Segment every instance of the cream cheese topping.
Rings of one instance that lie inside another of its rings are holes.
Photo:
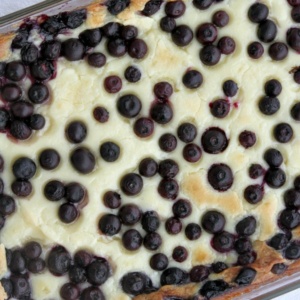
[[[119,284],[120,278],[129,271],[142,271],[149,275],[155,286],[159,285],[160,274],[149,267],[149,259],[154,253],[142,247],[133,253],[125,250],[121,242],[122,233],[130,227],[123,225],[120,233],[112,238],[101,235],[97,226],[100,216],[108,212],[118,213],[105,207],[102,201],[103,194],[108,190],[120,191],[119,183],[122,176],[129,172],[137,172],[139,162],[146,157],[153,157],[157,162],[170,157],[179,164],[180,171],[176,178],[180,185],[179,197],[189,199],[193,206],[193,213],[187,218],[182,220],[183,228],[190,222],[200,223],[201,217],[207,210],[217,209],[226,216],[225,230],[234,233],[236,223],[247,215],[255,215],[258,225],[252,240],[266,240],[279,231],[277,224],[278,213],[284,208],[282,197],[284,190],[290,187],[295,176],[300,174],[300,137],[299,124],[290,117],[290,109],[299,98],[300,87],[294,81],[289,71],[298,64],[298,54],[291,49],[287,58],[280,62],[272,61],[267,52],[269,45],[264,44],[265,54],[258,61],[250,59],[247,53],[247,45],[256,39],[256,26],[247,19],[248,8],[255,1],[226,0],[204,11],[196,10],[189,0],[185,14],[177,20],[177,24],[188,24],[194,32],[199,24],[210,22],[214,12],[223,9],[230,15],[230,22],[226,27],[218,29],[218,38],[229,35],[236,41],[236,51],[231,55],[223,57],[215,67],[204,66],[199,59],[200,46],[195,37],[188,47],[179,48],[172,42],[170,34],[160,31],[159,21],[164,14],[164,3],[158,13],[148,18],[137,14],[123,23],[138,26],[140,36],[148,45],[148,55],[142,60],[133,60],[127,55],[121,58],[113,58],[106,52],[104,40],[93,50],[107,54],[107,64],[99,69],[90,67],[86,61],[70,62],[60,57],[57,66],[57,77],[50,81],[51,101],[37,108],[37,112],[46,117],[46,127],[26,142],[15,142],[0,134],[1,153],[6,163],[3,175],[6,193],[11,194],[10,185],[14,179],[11,170],[13,162],[20,156],[27,156],[35,161],[43,149],[54,148],[60,153],[61,159],[59,167],[52,171],[46,171],[40,168],[32,180],[33,192],[27,199],[17,199],[17,211],[8,218],[1,232],[1,242],[7,249],[19,246],[30,240],[39,241],[46,250],[57,244],[64,245],[72,254],[79,249],[87,249],[99,256],[108,258],[114,273],[101,288],[107,299],[131,299],[123,293]],[[141,116],[148,116],[150,107],[154,99],[153,86],[160,81],[168,81],[173,85],[174,93],[170,99],[174,112],[173,120],[165,126],[156,124],[152,138],[140,139],[133,132],[133,119],[125,119],[116,110],[116,101],[121,96],[132,92],[142,100]],[[199,131],[195,141],[199,146],[201,136],[206,129],[213,126],[222,128],[230,140],[227,150],[215,156],[204,152],[199,162],[192,164],[185,161],[182,156],[183,143],[178,140],[177,150],[169,154],[162,152],[158,145],[158,139],[164,133],[176,133],[178,125],[186,121],[194,123]],[[234,264],[237,255],[232,251],[226,254],[217,253],[210,245],[211,235],[202,230],[202,236],[196,241],[188,241],[183,231],[177,235],[166,234],[163,221],[158,232],[163,238],[163,243],[159,250],[170,258],[170,266],[176,266],[188,270],[195,265],[223,261]],[[253,163],[259,163],[267,167],[262,155],[270,146],[280,150],[284,158],[283,168],[287,176],[287,181],[281,189],[272,189],[265,185],[265,196],[259,204],[251,205],[244,200],[243,193],[246,186],[262,180],[252,181],[248,175],[248,167]],[[83,208],[77,221],[70,225],[62,224],[57,215],[59,204],[48,201],[43,194],[44,185],[53,178],[66,183],[76,181],[84,185],[88,193],[88,205]],[[69,158],[70,152],[78,146],[69,143],[65,137],[65,126],[73,120],[83,121],[88,127],[87,137],[82,144],[92,151],[97,161],[95,170],[87,175],[81,175],[72,168]],[[162,221],[171,216],[173,202],[162,198],[156,190],[161,177],[144,178],[144,188],[139,195],[132,197],[122,194],[122,204],[135,203],[144,211],[156,210]],[[39,275],[30,275],[34,299],[59,299],[59,288],[68,281],[68,277],[55,277],[47,271]],[[236,104],[225,119],[214,118],[209,111],[209,102],[223,97],[222,84],[227,79],[233,79],[239,86],[238,95],[229,101]],[[263,88],[266,81],[274,78],[281,82],[283,90],[279,97],[281,108],[274,116],[265,116],[258,110],[258,101],[264,94]],[[207,180],[207,171],[212,163],[228,163],[234,174],[234,185],[226,192],[220,193],[212,189]],[[270,11],[270,17],[278,27],[277,41],[285,41],[286,32],[293,24],[290,14],[290,8],[285,0],[264,0]],[[121,155],[115,163],[107,163],[100,157],[99,148],[104,141],[115,141],[121,148]],[[287,122],[294,128],[294,137],[288,144],[279,144],[272,135],[273,127],[280,122]],[[189,67],[202,72],[204,82],[199,89],[189,90],[182,84],[182,76]],[[103,87],[103,80],[110,75],[119,75],[123,81],[123,89],[117,94],[108,94]],[[238,135],[246,129],[256,133],[257,141],[254,147],[246,150],[238,143]],[[142,73],[142,79],[136,83],[128,83],[123,76],[126,67],[136,64]],[[172,249],[180,244],[189,250],[188,259],[180,264],[171,259]],[[109,122],[100,125],[93,117],[92,111],[97,106],[104,106],[110,113]],[[75,36],[85,29],[84,25],[67,35],[59,35],[59,41]],[[140,225],[134,225],[141,233],[145,234]],[[107,21],[111,21],[113,17],[107,17]]]

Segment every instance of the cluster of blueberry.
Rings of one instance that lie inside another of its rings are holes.
[[[44,272],[46,268],[55,276],[62,276],[67,274],[70,282],[63,284],[60,290],[60,295],[63,300],[89,300],[93,299],[106,300],[99,286],[105,283],[111,274],[111,268],[108,261],[102,257],[97,257],[84,250],[80,250],[75,253],[73,259],[65,248],[58,245],[51,249],[47,255],[43,254],[41,245],[33,240],[25,244],[23,248],[6,249],[7,264],[11,274],[9,277],[2,278],[0,282],[7,294],[9,299],[12,297],[18,299],[32,299],[30,281],[30,273],[35,274],[40,274]],[[89,282],[89,286],[85,285]]]

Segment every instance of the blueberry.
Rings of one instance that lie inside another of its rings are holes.
[[[269,51],[268,51],[271,58],[275,61],[280,61],[286,58],[288,54],[288,48],[286,44],[281,42],[275,42],[269,47]]]
[[[204,45],[207,44],[211,44],[216,40],[218,35],[218,31],[215,25],[211,23],[202,23],[197,29],[196,33],[196,37],[199,42]]]
[[[28,91],[28,96],[30,101],[35,104],[41,104],[47,101],[49,97],[49,90],[47,86],[42,83],[36,83],[32,84]]]
[[[104,83],[104,87],[107,92],[112,94],[120,91],[122,87],[122,79],[117,76],[113,75],[105,78]]]
[[[299,102],[295,104],[294,105],[291,110],[291,115],[294,120],[299,121],[300,121],[300,102]]]
[[[257,256],[255,252],[251,251],[253,252],[247,252],[243,254],[238,255],[238,257],[237,264],[243,266],[251,264],[254,262],[255,262]]]
[[[103,159],[107,162],[114,162],[119,158],[120,152],[120,147],[116,144],[112,142],[104,142],[100,147],[100,154]]]
[[[264,195],[264,190],[262,186],[257,184],[253,185],[250,185],[245,188],[244,192],[244,196],[245,200],[251,204],[256,204],[262,200]]]
[[[84,147],[80,147],[75,150],[71,153],[71,157],[70,157],[72,165],[79,173],[86,174],[90,173],[94,170],[96,162],[95,159],[94,155],[90,152],[90,150]]]
[[[286,264],[280,263],[276,263],[278,264],[274,264],[272,267],[271,271],[274,275],[275,274],[279,275],[285,272],[288,267],[289,266],[284,265]]]
[[[117,15],[127,8],[130,4],[130,0],[109,0],[105,2],[105,6],[106,5],[109,12],[113,15]]]
[[[172,120],[173,116],[173,111],[170,105],[166,103],[160,103],[158,102],[151,107],[150,112],[151,117],[155,122],[159,124],[163,124],[163,125],[168,123]]]
[[[141,39],[137,38],[132,40],[131,40],[128,47],[128,53],[131,58],[140,59],[144,58],[148,51],[148,47],[147,44]]]
[[[28,44],[24,46],[23,46],[21,50],[21,56],[22,62],[26,65],[28,65],[34,62],[38,59],[39,53],[39,51],[37,47],[33,44]]]
[[[218,27],[225,27],[229,22],[229,16],[225,11],[221,10],[216,12],[213,14],[212,20],[215,26],[216,25]]]
[[[22,254],[22,251],[18,249],[17,249],[12,252],[12,254],[11,261],[9,267],[10,271],[14,273],[21,273],[25,271],[26,267],[26,261]]]
[[[283,162],[283,158],[281,152],[278,150],[273,148],[269,148],[271,149],[266,150],[264,154],[264,159],[270,167],[279,167]]]
[[[163,134],[159,139],[158,143],[161,150],[165,152],[171,152],[175,150],[177,146],[177,141],[176,137],[172,134],[168,133],[164,134]]]
[[[32,178],[35,175],[36,171],[36,165],[32,159],[25,157],[21,157],[15,161],[12,168],[14,176],[19,179],[24,179],[28,180]]]
[[[293,135],[293,130],[291,126],[287,123],[279,123],[281,124],[277,124],[274,128],[273,133],[276,140],[281,143],[286,143],[290,141],[292,139]]]
[[[179,285],[184,284],[188,282],[189,276],[187,272],[183,270],[176,267],[172,267],[163,271],[163,272],[161,275],[160,282],[162,286],[165,285]]]
[[[172,31],[171,36],[173,41],[177,46],[182,47],[186,46],[191,43],[191,42],[193,38],[193,33],[190,27],[186,25],[179,25]]]
[[[0,109],[0,130],[5,130],[7,127],[9,123],[10,117],[8,112],[4,109]]]
[[[8,297],[9,298],[11,298],[13,292],[13,288],[12,281],[8,278],[2,278],[0,281],[1,284],[4,290]]]
[[[10,127],[10,132],[13,137],[19,140],[26,140],[31,136],[32,132],[31,128],[24,122],[20,120],[15,120],[11,122]]]
[[[176,21],[175,19],[171,17],[166,16],[162,18],[161,18],[160,22],[160,26],[161,30],[165,32],[170,33],[176,28]]]
[[[277,28],[276,24],[272,21],[268,19],[267,19],[263,21],[258,25],[257,34],[257,35],[260,41],[267,43],[274,41],[275,37],[276,39],[277,32]]]
[[[5,75],[9,80],[14,81],[19,81],[23,79],[26,75],[26,71],[25,67],[21,62],[17,61],[12,61],[6,64]]]
[[[120,34],[123,39],[127,41],[131,40],[137,37],[138,35],[138,28],[135,26],[131,25],[127,25],[123,27],[122,26]]]
[[[38,259],[32,259],[27,262],[27,267],[28,271],[34,274],[38,274],[42,273],[45,269],[46,268],[46,264],[44,260],[40,258],[36,258]]]
[[[77,284],[85,282],[87,280],[86,277],[86,272],[84,268],[79,266],[71,266],[68,273],[69,274],[69,278],[72,283]]]
[[[162,239],[160,235],[158,233],[154,232],[150,233],[147,233],[144,238],[143,243],[144,247],[149,250],[151,251],[155,251],[156,250],[160,247],[162,243]]]
[[[285,250],[284,252],[284,256],[286,259],[293,260],[300,258],[300,249],[299,242],[297,241],[293,241],[295,242],[291,242]]]
[[[12,192],[17,196],[22,197],[26,197],[30,195],[32,191],[32,186],[30,182],[26,180],[18,179],[14,181],[11,186]]]
[[[192,212],[192,207],[190,201],[183,199],[179,199],[173,204],[172,211],[175,217],[181,218],[185,218],[189,216]]]
[[[158,165],[154,159],[150,158],[146,158],[142,160],[139,165],[139,171],[140,175],[141,175],[145,177],[151,177],[155,176],[158,171]]]
[[[210,273],[210,271],[208,267],[201,265],[197,265],[192,268],[190,272],[190,278],[191,282],[199,282],[203,281],[209,277]]]
[[[218,48],[222,54],[228,55],[233,53],[235,51],[236,45],[234,39],[230,37],[226,36],[223,36],[218,42]]]
[[[291,16],[294,22],[299,23],[300,23],[300,6],[297,6],[293,7],[293,8],[291,12]]]
[[[129,230],[125,231],[122,237],[122,243],[125,249],[132,251],[138,250],[141,246],[143,241],[143,239],[140,233],[135,229],[131,229]]]
[[[22,95],[22,90],[17,84],[13,83],[8,83],[2,87],[1,93],[2,99],[9,102],[13,102],[21,99]]]
[[[166,255],[161,253],[157,253],[152,256],[150,260],[150,265],[152,269],[158,271],[162,271],[166,269],[168,267],[169,261]]]
[[[213,116],[220,119],[224,118],[229,114],[230,110],[230,102],[225,99],[219,99],[214,101],[209,104],[210,108],[210,111]]]
[[[254,23],[259,23],[266,20],[268,16],[269,12],[269,11],[268,7],[264,4],[260,3],[256,3],[252,5],[251,5],[248,11],[248,18]]]
[[[173,93],[173,88],[171,84],[167,82],[159,82],[157,83],[156,83],[153,90],[156,97],[161,100],[166,100],[170,98]]]
[[[62,199],[65,195],[65,187],[63,183],[57,180],[52,180],[47,183],[44,188],[44,194],[47,199],[51,201],[58,201]]]
[[[92,255],[88,252],[84,250],[78,250],[74,255],[74,264],[77,266],[85,268],[92,262]]]
[[[241,269],[234,281],[236,283],[239,285],[247,285],[251,284],[255,277],[256,277],[257,271],[249,267],[245,267]]]
[[[98,106],[96,107],[95,107],[93,111],[93,115],[94,119],[100,123],[106,123],[109,119],[109,113],[105,107],[102,107]]]
[[[52,62],[44,60],[38,59],[38,60],[31,64],[30,67],[30,72],[33,78],[37,80],[38,81],[44,81],[50,79],[51,75],[52,77],[55,69],[55,68]]]
[[[117,208],[121,206],[121,196],[117,192],[109,191],[103,195],[103,201],[105,206],[112,209]]]
[[[204,10],[208,9],[214,2],[214,0],[193,0],[193,4],[197,9]]]
[[[86,273],[88,282],[92,284],[93,285],[100,285],[106,282],[110,274],[110,267],[107,261],[103,258],[98,258],[86,267]]]
[[[222,272],[228,268],[227,264],[223,262],[219,261],[219,262],[214,263],[211,265],[212,269],[213,272],[217,274],[221,273]]]
[[[84,21],[87,17],[87,10],[85,9],[78,9],[80,10],[69,11],[71,12],[66,12],[62,13],[62,19],[67,28],[73,29],[77,28],[82,25]]]
[[[228,97],[232,97],[236,96],[237,93],[239,88],[236,82],[232,80],[226,80],[223,84],[223,86],[222,86],[224,94]]]
[[[121,229],[121,223],[120,218],[112,214],[106,214],[102,216],[99,221],[98,226],[101,232],[105,235],[112,236],[117,234]]]
[[[60,291],[60,295],[62,299],[67,300],[74,300],[78,299],[78,298],[80,294],[79,289],[75,284],[71,283],[66,283],[61,287]]]
[[[287,236],[283,233],[279,233],[277,234],[276,234],[269,240],[268,245],[275,249],[276,250],[281,250],[287,247],[289,240]]]
[[[31,290],[29,280],[22,276],[13,276],[12,275],[11,280],[13,287],[13,297],[19,299],[23,299],[23,297],[26,299],[30,298]]]
[[[158,172],[162,178],[175,178],[179,171],[179,167],[177,163],[173,160],[171,159],[167,159],[160,162],[158,168]]]
[[[60,206],[58,211],[58,215],[61,221],[66,224],[69,224],[73,222],[78,218],[79,214],[78,210],[77,209],[73,204],[69,203],[65,203]]]
[[[234,247],[235,251],[239,254],[243,254],[248,253],[251,251],[252,251],[252,244],[250,240],[246,237],[239,237],[235,242]]]
[[[38,114],[32,114],[27,120],[29,125],[32,130],[40,130],[44,128],[46,121],[44,117],[42,115]]]
[[[166,15],[170,17],[177,18],[181,16],[185,13],[186,7],[185,3],[184,2],[180,0],[177,0],[173,2],[168,2],[165,7],[165,11]]]
[[[179,218],[173,217],[171,217],[167,219],[165,223],[165,228],[168,234],[169,233],[171,235],[175,235],[181,232],[182,228],[182,224]]]
[[[153,15],[157,12],[158,12],[163,2],[163,0],[151,0],[147,1],[142,11],[141,12],[143,15],[148,16],[148,17]]]
[[[81,42],[85,45],[89,47],[95,47],[100,43],[102,39],[102,35],[100,30],[98,29],[100,28],[97,28],[93,29],[88,29],[80,33],[79,38]]]
[[[52,170],[56,168],[59,165],[60,161],[60,156],[58,152],[54,149],[49,148],[42,151],[39,157],[39,162],[42,168],[46,170]]]
[[[137,174],[133,173],[128,173],[122,177],[120,184],[122,190],[125,194],[129,196],[133,196],[139,194],[141,191],[143,187],[143,180],[141,176]]]
[[[96,287],[90,286],[92,287],[88,287],[83,290],[82,291],[80,296],[80,300],[96,300],[94,299],[101,300],[105,300],[105,297],[100,289]]]
[[[144,213],[141,219],[141,223],[142,227],[145,231],[149,233],[154,232],[159,228],[160,224],[160,220],[158,215],[157,212],[153,211],[148,211]]]
[[[210,184],[214,189],[221,192],[226,191],[232,186],[234,179],[233,174],[231,169],[228,165],[224,164],[213,164],[208,171],[208,173],[207,177]]]
[[[197,130],[196,126],[191,123],[183,123],[178,127],[177,132],[178,138],[185,143],[189,143],[193,142],[197,135]]]
[[[14,102],[11,106],[11,111],[14,117],[18,118],[23,119],[30,117],[33,113],[34,112],[34,108],[32,104],[28,102],[21,100]]]
[[[142,117],[135,121],[133,128],[136,135],[141,138],[146,138],[152,135],[154,130],[154,123],[152,119],[148,118],[144,118]]]
[[[253,132],[246,130],[242,132],[241,132],[239,136],[239,141],[242,146],[246,149],[247,149],[254,146],[256,142],[256,134]]]
[[[30,241],[32,242],[27,242],[24,246],[23,252],[26,258],[29,259],[34,259],[39,258],[42,252],[42,249],[40,244],[34,241]]]
[[[47,266],[49,270],[53,275],[60,276],[68,272],[69,269],[71,265],[71,257],[70,255],[64,247],[60,246],[57,246],[50,250],[50,251],[47,258]]]
[[[85,124],[83,122],[79,121],[74,121],[67,125],[66,130],[66,136],[70,142],[76,144],[80,143],[86,138],[87,134],[87,128]]]
[[[212,280],[207,281],[201,288],[199,292],[200,292],[200,294],[208,299],[212,298],[224,293],[224,292],[230,288],[228,283],[220,279],[212,281]]]
[[[300,223],[300,215],[298,211],[290,209],[286,209],[282,211],[279,217],[279,221],[281,225],[285,228],[289,229],[293,229],[297,227]]]
[[[86,192],[84,187],[80,184],[76,182],[74,182],[67,184],[65,187],[65,197],[68,202],[73,203],[79,203],[84,199]]]
[[[229,232],[223,231],[224,232],[216,233],[212,239],[212,247],[217,251],[221,253],[224,253],[230,251],[234,248],[235,237],[231,234]]]
[[[202,233],[201,228],[198,224],[194,223],[190,223],[186,226],[185,231],[185,236],[190,240],[198,240],[196,239],[200,238],[201,234]]]
[[[141,218],[141,211],[139,207],[137,205],[133,204],[125,204],[127,205],[123,205],[119,210],[119,211],[118,215],[122,223],[122,224],[130,226],[136,224]]]
[[[299,38],[300,33],[300,29],[298,28],[291,28],[287,31],[286,38],[287,42],[289,46],[297,52],[299,52],[300,50],[300,36]]]
[[[286,207],[291,208],[300,208],[300,191],[299,191],[295,189],[288,189],[284,194],[284,202],[286,206]]]
[[[162,198],[173,200],[177,197],[179,189],[178,183],[173,179],[164,179],[160,181],[158,188],[158,192]]]
[[[216,127],[212,127],[212,128],[207,129],[203,134],[201,138],[201,143],[204,151],[211,154],[217,154],[222,152],[227,148],[228,144],[228,140],[225,133],[222,129]]]
[[[205,45],[200,51],[200,59],[203,64],[207,66],[213,66],[217,64],[220,60],[221,56],[221,52],[217,46],[211,45]]]
[[[73,38],[67,40],[62,43],[62,54],[67,60],[72,61],[77,61],[82,59],[84,55],[85,51],[85,47],[82,42],[79,39]]]
[[[178,246],[174,248],[172,253],[172,257],[175,261],[180,263],[186,260],[188,256],[188,252],[186,248],[182,246]]]
[[[128,94],[119,98],[117,102],[117,107],[118,111],[123,117],[128,118],[133,118],[137,116],[140,113],[142,106],[140,99],[136,96],[132,94]]]
[[[148,288],[152,288],[152,282],[150,278],[146,275],[144,273],[138,272],[130,272],[123,276],[120,281],[122,289],[125,293],[131,295],[136,296],[144,293],[147,292]]]
[[[249,217],[246,217],[237,223],[235,228],[236,232],[240,235],[250,236],[250,235],[254,234],[254,233],[256,229],[257,223],[256,219],[252,216],[247,216]]]
[[[137,67],[133,66],[128,66],[130,67],[127,67],[124,73],[124,75],[127,81],[133,83],[138,82],[141,78],[141,72]]]
[[[258,59],[262,56],[264,52],[264,48],[262,44],[258,42],[253,42],[248,45],[247,50],[249,57],[253,59]]]
[[[195,70],[188,70],[184,75],[182,79],[182,81],[186,88],[191,89],[196,89],[200,87],[202,85],[203,81],[203,77],[201,73],[199,71]]]
[[[51,41],[46,41],[41,44],[41,54],[44,59],[51,60],[55,60],[59,58],[61,51],[61,42],[56,40],[49,40]]]
[[[261,100],[260,100],[258,105],[261,112],[265,115],[270,116],[276,113],[280,108],[280,104],[279,100],[275,97],[264,96]]]
[[[96,68],[100,68],[104,66],[106,63],[106,56],[104,54],[97,52],[93,53],[92,53],[87,56],[87,60],[89,65]]]
[[[279,188],[283,186],[285,184],[286,180],[286,175],[284,171],[282,169],[278,168],[272,168],[268,169],[265,175],[265,180],[268,185],[272,188]]]
[[[16,207],[15,200],[10,196],[3,194],[1,195],[0,196],[0,215],[4,216],[8,216],[15,212]]]
[[[217,211],[207,211],[202,217],[201,222],[202,226],[207,232],[212,233],[217,233],[222,231],[225,225],[225,218],[223,214]]]

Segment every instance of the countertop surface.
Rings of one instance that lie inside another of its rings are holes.
[[[42,0],[1,0],[0,3],[0,17],[9,14],[26,7],[42,2]],[[298,289],[286,294],[279,297],[273,298],[273,300],[299,300],[300,298],[300,289]]]

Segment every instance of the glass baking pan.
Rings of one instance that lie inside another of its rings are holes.
[[[0,17],[0,34],[8,33],[16,30],[23,20],[29,17],[34,17],[42,14],[53,15],[57,14],[63,11],[73,10],[97,1],[98,0],[47,0],[40,3],[8,15]],[[299,272],[292,275],[284,277],[278,280],[264,285],[259,287],[252,291],[239,296],[231,300],[243,300],[247,299],[260,300],[269,300],[289,292],[296,289],[300,287],[300,272]]]

